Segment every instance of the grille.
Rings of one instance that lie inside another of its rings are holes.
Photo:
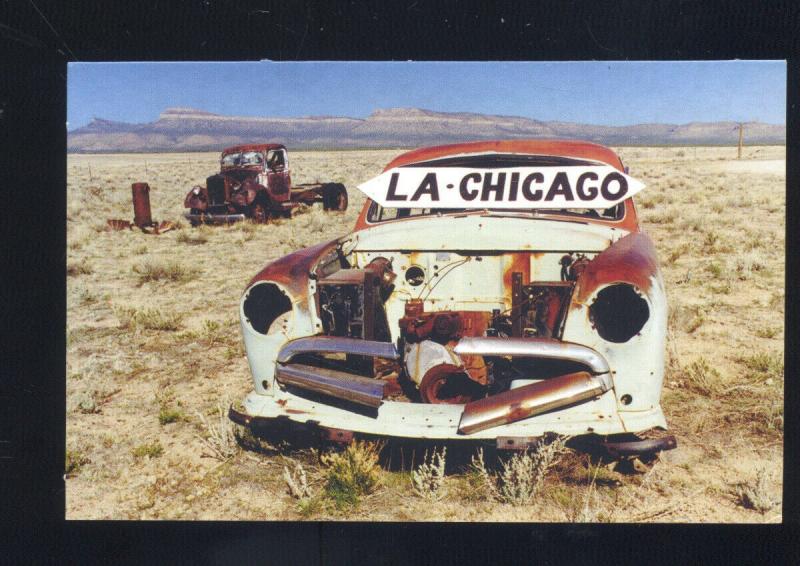
[[[215,175],[207,178],[207,187],[209,202],[210,205],[217,205],[225,203],[225,185],[224,178],[220,175]]]

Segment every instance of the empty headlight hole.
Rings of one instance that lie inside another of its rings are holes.
[[[273,324],[280,318],[287,323],[291,313],[292,307],[291,302],[287,295],[274,284],[270,283],[261,283],[251,288],[244,300],[243,308],[244,314],[253,329],[262,334],[267,334]]]
[[[424,281],[425,277],[425,271],[420,267],[415,265],[411,265],[406,271],[405,276],[406,281],[412,286],[417,286],[421,285]]]
[[[623,343],[639,333],[649,318],[649,308],[646,301],[639,295],[632,285],[626,284],[615,284],[601,290],[589,310],[589,317],[601,337],[608,341],[616,343]]]

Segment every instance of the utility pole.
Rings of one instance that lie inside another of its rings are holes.
[[[743,139],[743,123],[739,123],[739,131],[738,146],[738,150],[737,159],[741,159],[742,155]]]

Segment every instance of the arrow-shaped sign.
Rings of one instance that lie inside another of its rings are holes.
[[[561,209],[578,208],[607,209],[644,189],[644,184],[608,165],[590,166],[551,166],[491,168],[487,169],[459,167],[395,167],[358,186],[369,198],[387,208],[458,208],[479,209],[483,208],[520,209],[542,208]]]

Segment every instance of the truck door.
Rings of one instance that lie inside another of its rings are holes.
[[[267,170],[268,188],[271,195],[274,200],[281,202],[289,200],[289,192],[291,184],[288,162],[288,157],[286,149],[277,149],[268,151],[267,160]]]

